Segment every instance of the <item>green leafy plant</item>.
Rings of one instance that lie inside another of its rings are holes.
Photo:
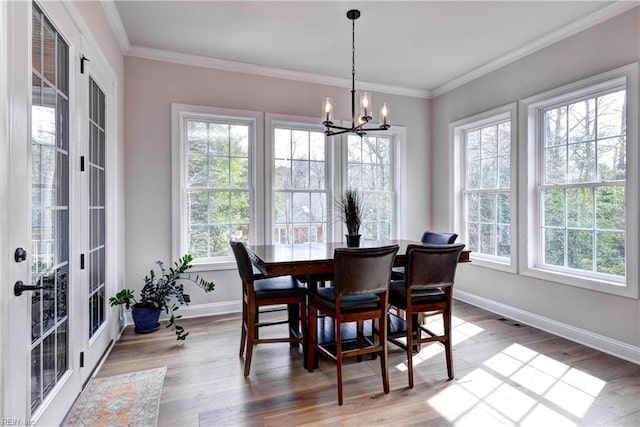
[[[178,341],[185,340],[189,333],[176,322],[183,316],[175,314],[181,304],[187,305],[191,300],[189,295],[184,292],[184,281],[192,282],[207,292],[215,290],[215,283],[204,280],[197,275],[193,277],[187,271],[192,267],[193,255],[187,254],[175,261],[173,266],[167,269],[162,261],[157,261],[161,274],[157,275],[153,269],[145,276],[144,285],[140,292],[140,298],[136,300],[131,289],[123,289],[109,299],[111,306],[124,305],[128,309],[132,307],[139,308],[155,309],[160,311],[164,310],[170,316],[167,328],[174,327]]]
[[[335,207],[338,217],[346,224],[347,230],[349,235],[358,235],[364,210],[364,199],[362,195],[358,190],[349,188],[335,201]]]

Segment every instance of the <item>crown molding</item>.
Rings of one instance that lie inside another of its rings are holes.
[[[355,82],[359,89],[405,96],[429,99],[439,96],[518,60],[550,45],[634,8],[639,6],[636,0],[619,0],[585,17],[548,34],[445,83],[432,90],[402,87],[359,81]],[[350,88],[352,83],[349,79],[283,69],[220,59],[197,55],[139,46],[130,44],[115,4],[114,0],[104,0],[102,4],[110,24],[120,44],[123,53],[128,56],[202,67],[264,76],[339,87]]]
[[[106,14],[109,24],[117,39],[123,54],[126,54],[130,47],[130,43],[114,0],[104,0],[100,2]]]
[[[624,0],[618,1],[599,10],[583,18],[550,33],[488,63],[474,69],[432,90],[431,93],[432,97],[436,97],[448,92],[489,73],[529,55],[539,50],[616,16],[638,6],[638,1]]]
[[[180,64],[237,72],[311,83],[351,88],[351,80],[347,79],[264,66],[220,59],[209,57],[140,46],[131,45],[125,54],[129,56],[175,63]],[[429,91],[367,82],[357,81],[356,86],[361,90],[366,90],[384,93],[428,99],[432,96]]]

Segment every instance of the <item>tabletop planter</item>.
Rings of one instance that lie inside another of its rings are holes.
[[[335,203],[335,208],[339,218],[345,223],[348,234],[345,235],[348,248],[349,247],[359,247],[361,235],[359,233],[362,217],[364,210],[364,200],[362,195],[358,190],[349,188],[342,195]]]

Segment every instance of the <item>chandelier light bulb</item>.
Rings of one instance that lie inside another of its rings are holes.
[[[332,98],[328,97],[323,100],[323,122],[325,123],[329,123],[333,122],[333,102]]]
[[[371,96],[369,92],[362,92],[360,95],[360,110],[361,116],[366,117],[364,118],[370,117]]]
[[[383,102],[380,107],[380,125],[384,126],[389,125],[389,109],[386,102]]]

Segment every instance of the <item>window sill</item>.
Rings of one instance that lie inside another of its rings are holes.
[[[595,291],[636,299],[638,298],[638,287],[628,283],[609,281],[597,278],[591,278],[565,273],[550,270],[538,267],[530,267],[522,270],[521,275],[534,278]]]
[[[238,269],[235,260],[223,259],[219,260],[207,260],[197,261],[197,260],[192,263],[192,268],[188,271],[193,272],[202,272],[224,270],[233,270]]]
[[[496,258],[490,258],[476,255],[472,252],[470,255],[471,265],[502,271],[512,273],[517,273],[517,269],[514,262],[510,263]]]

